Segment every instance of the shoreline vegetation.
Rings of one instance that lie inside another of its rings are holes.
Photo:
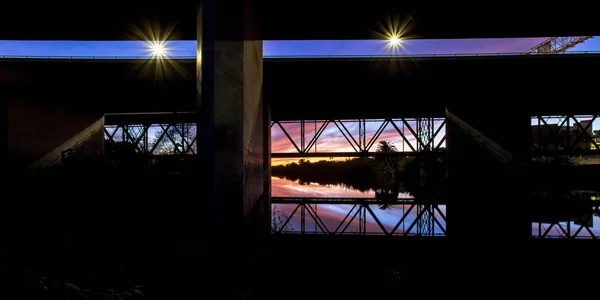
[[[445,166],[444,159],[440,157],[430,157],[425,155],[417,157],[382,156],[373,157],[350,158],[342,160],[322,160],[314,162],[302,158],[297,162],[272,167],[272,176],[297,182],[301,185],[307,185],[313,183],[321,185],[333,185],[365,192],[374,191],[376,199],[381,201],[380,208],[385,209],[390,208],[397,200],[400,193],[407,193],[418,199],[426,199],[432,201],[443,197],[445,182]],[[389,141],[380,141],[377,147],[377,152],[397,152],[396,147]],[[425,178],[424,169],[429,172]]]

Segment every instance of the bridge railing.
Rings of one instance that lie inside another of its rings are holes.
[[[292,197],[273,197],[271,201],[273,206],[272,227],[272,233],[347,235],[375,235],[398,236],[428,236],[433,237],[446,235],[446,226],[445,205],[440,205],[419,203],[411,198],[398,199],[389,210],[378,207],[382,204],[375,199],[361,198],[314,198]],[[295,228],[293,223],[301,228]]]
[[[264,59],[354,59],[387,58],[448,58],[471,57],[486,57],[509,56],[517,56],[527,54],[524,52],[509,52],[499,53],[460,53],[438,54],[416,54],[372,55],[265,55]],[[0,54],[0,59],[34,59],[57,60],[73,60],[77,59],[86,60],[159,60],[163,59],[176,60],[195,60],[197,56],[186,56],[168,55],[159,57],[146,55],[102,56],[69,56],[51,55],[47,56],[23,55],[4,55]],[[600,54],[600,51],[568,51],[564,53],[540,54],[536,54],[536,56],[543,55],[595,55]]]
[[[278,197],[273,197],[271,201],[272,207],[272,232],[276,234],[338,235],[369,235],[392,236],[418,236],[437,237],[446,235],[446,207],[445,203],[434,204],[420,203],[411,198],[400,198],[392,205],[391,209],[380,209],[381,202],[373,198]],[[600,200],[591,202],[588,212],[582,216],[573,217],[571,221],[543,222],[533,221],[532,237],[538,239],[557,238],[580,239],[599,239],[600,235],[592,219],[600,215]]]

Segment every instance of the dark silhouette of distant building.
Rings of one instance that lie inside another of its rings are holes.
[[[538,146],[539,149],[550,150],[563,150],[567,149],[574,150],[589,150],[593,148],[592,139],[593,137],[597,142],[599,135],[596,133],[600,130],[593,131],[592,125],[587,125],[591,123],[591,120],[579,122],[581,126],[574,124],[570,126],[554,124],[531,125],[531,132],[534,145]],[[571,147],[567,147],[567,145],[571,145]],[[587,131],[582,130],[587,128]]]

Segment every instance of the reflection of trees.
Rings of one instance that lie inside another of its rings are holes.
[[[370,191],[374,186],[375,179],[372,166],[374,160],[370,158],[357,158],[338,161],[332,160],[324,160],[316,162],[301,159],[296,163],[291,163],[284,166],[272,166],[272,175],[294,181],[300,181],[301,184],[317,183],[323,185],[340,185],[346,188],[350,188],[364,192]]]
[[[381,201],[380,209],[389,209],[391,206],[397,199],[400,192],[401,184],[400,178],[401,172],[400,158],[395,156],[379,156],[374,159],[373,167],[374,167],[376,179],[374,188],[375,192],[375,198]],[[391,142],[385,141],[380,141],[377,148],[377,152],[381,152],[388,153],[397,151],[396,147]]]
[[[302,183],[303,184],[317,183],[323,185],[336,185],[364,192],[375,191],[377,199],[381,201],[381,209],[387,209],[397,200],[399,193],[407,192],[419,199],[427,199],[443,197],[445,189],[445,166],[444,159],[432,156],[425,155],[417,157],[381,156],[374,158],[365,157],[341,160],[323,160],[314,163],[304,159],[282,166],[272,166],[272,175]],[[379,143],[377,151],[382,152],[391,152],[396,151],[394,145],[386,141]],[[422,172],[422,166],[426,169],[427,173]],[[426,175],[424,179],[422,175]]]
[[[446,193],[446,167],[444,158],[436,156],[424,154],[411,160],[405,167],[402,172],[401,179],[404,189],[412,194],[417,200],[432,201],[443,199]]]
[[[272,228],[274,232],[291,232],[295,230],[293,226],[289,221],[286,225],[286,221],[289,217],[289,215],[285,212],[281,210],[279,210],[277,205],[273,205],[272,207],[272,211],[271,216],[272,217],[271,224]]]

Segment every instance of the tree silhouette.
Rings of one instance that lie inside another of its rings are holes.
[[[380,201],[380,209],[389,209],[397,200],[400,193],[409,193],[417,199],[424,201],[432,201],[445,197],[446,185],[446,166],[444,158],[436,155],[421,155],[417,157],[404,157],[393,155],[378,155],[374,157],[364,157],[341,160],[323,160],[316,162],[302,159],[297,162],[272,167],[272,176],[283,178],[303,184],[317,183],[321,185],[334,185],[349,188],[363,192],[375,191],[375,198]],[[395,146],[390,141],[379,141],[376,152],[392,153],[397,151]],[[424,167],[426,173],[422,172]]]
[[[294,231],[294,229],[293,225],[289,222],[286,224],[287,219],[288,220],[289,216],[285,211],[279,210],[277,205],[273,205],[272,207],[271,220],[271,225],[273,232],[277,233],[282,232],[282,233],[286,232],[290,232]]]
[[[400,177],[400,161],[399,157],[390,155],[385,155],[375,157],[375,169],[376,179],[375,198],[381,202],[380,207],[382,209],[391,209],[393,203],[397,201],[401,186]],[[397,151],[397,149],[390,141],[379,141],[376,151],[382,153],[392,153]]]
[[[195,125],[179,123],[181,124],[172,125],[167,128],[166,133],[162,129],[156,132],[151,144],[156,145],[153,154],[158,155],[165,155],[186,154],[196,151],[196,144],[191,142],[195,139],[196,133]]]

